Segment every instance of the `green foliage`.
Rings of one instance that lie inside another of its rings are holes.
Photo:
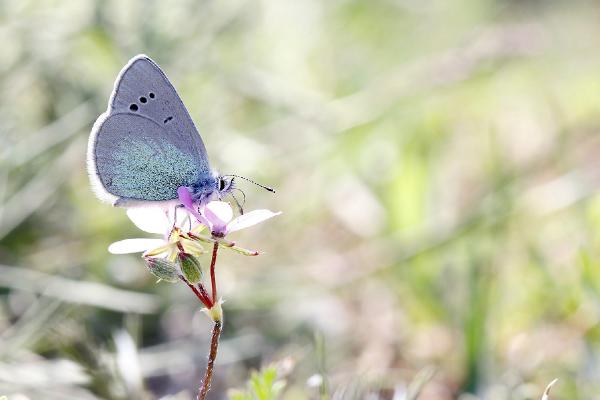
[[[251,376],[247,384],[247,388],[245,391],[233,390],[229,393],[229,400],[277,400],[279,397],[285,386],[285,381],[277,379],[277,370],[274,366],[270,366],[258,371],[252,371]]]

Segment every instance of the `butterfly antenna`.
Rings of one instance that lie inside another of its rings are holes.
[[[275,193],[275,190],[272,188],[258,183],[248,178],[241,176],[233,174],[226,174],[228,175],[223,175],[226,176],[236,177],[242,179],[243,179],[260,187],[270,192]]]

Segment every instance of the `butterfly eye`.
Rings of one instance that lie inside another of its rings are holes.
[[[225,188],[225,180],[221,178],[219,180],[219,191],[223,191]]]

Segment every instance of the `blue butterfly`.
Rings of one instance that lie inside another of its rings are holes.
[[[117,77],[107,110],[96,120],[89,138],[87,159],[88,171],[93,189],[99,198],[116,206],[128,207],[152,204],[159,205],[178,204],[178,188],[186,187],[195,204],[202,204],[230,193],[234,186],[233,180],[237,175],[219,175],[210,167],[205,146],[188,112],[173,86],[158,65],[145,55],[138,55],[130,60]]]

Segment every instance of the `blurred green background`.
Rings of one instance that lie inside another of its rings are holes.
[[[157,61],[173,81],[203,136],[213,165],[222,172],[242,174],[279,189],[275,196],[246,184],[247,209],[267,208],[285,213],[263,225],[235,234],[237,243],[266,252],[256,259],[223,252],[217,266],[226,320],[211,399],[226,399],[228,389],[244,387],[252,369],[275,363],[280,379],[287,381],[282,399],[411,399],[422,383],[419,399],[538,399],[547,383],[559,377],[552,399],[587,399],[600,397],[600,166],[600,6],[594,1],[491,0],[173,1],[0,1],[0,393],[11,399],[191,399],[204,369],[211,325],[194,296],[182,285],[156,284],[138,256],[111,256],[105,248],[113,241],[141,235],[123,211],[99,202],[90,190],[85,168],[86,143],[93,120],[104,111],[117,73],[131,56],[144,52]]]

